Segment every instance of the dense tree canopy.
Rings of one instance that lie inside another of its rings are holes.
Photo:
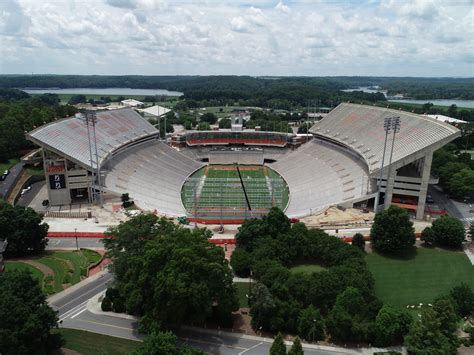
[[[42,222],[43,217],[35,212],[32,208],[19,206],[14,207],[7,203],[0,201],[0,240],[8,239],[8,245],[5,256],[20,256],[37,254],[43,251],[48,243],[47,234],[49,226]]]
[[[297,333],[305,339],[318,340],[325,337],[325,324],[323,316],[328,314],[334,306],[337,297],[349,287],[354,289],[360,296],[364,305],[364,317],[368,326],[374,320],[380,306],[373,292],[374,281],[364,261],[364,254],[358,249],[320,230],[310,230],[302,223],[291,224],[281,210],[274,208],[263,219],[253,219],[245,221],[237,235],[237,247],[231,259],[231,263],[235,271],[245,275],[251,270],[253,276],[258,282],[253,286],[249,302],[251,307],[252,322],[253,328]],[[327,269],[319,272],[292,272],[288,269],[300,263],[318,263]],[[370,332],[364,332],[360,339],[368,339]],[[361,319],[353,319],[356,324]]]
[[[49,354],[50,350],[57,348],[61,345],[61,338],[50,333],[51,328],[55,327],[57,319],[56,314],[48,305],[44,294],[39,287],[38,282],[30,273],[22,271],[8,271],[10,272],[0,273],[0,348],[2,354],[7,355]]]
[[[380,212],[375,215],[374,222],[371,228],[370,235],[372,246],[378,251],[385,253],[396,253],[407,249],[413,246],[415,242],[415,234],[412,221],[411,223],[408,213],[405,209],[392,205],[387,210]]]
[[[221,248],[209,243],[210,231],[202,229],[190,230],[174,224],[165,218],[159,218],[151,214],[142,214],[110,229],[106,234],[113,238],[103,240],[107,253],[114,259],[113,268],[118,292],[124,300],[124,308],[128,313],[142,315],[141,326],[144,331],[149,331],[179,327],[183,323],[201,323],[213,316],[215,320],[228,321],[232,311],[238,309],[238,303],[230,269]]]
[[[38,95],[33,97],[21,91],[13,89],[0,89],[0,162],[18,156],[19,150],[33,147],[32,143],[25,140],[25,131],[29,131],[35,128],[58,118],[63,118],[72,115],[78,111],[75,107],[67,105],[63,106],[59,104],[59,99],[57,95],[51,94]]]

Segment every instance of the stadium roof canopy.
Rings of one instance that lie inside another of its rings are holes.
[[[126,108],[125,109],[97,112],[96,115],[97,119],[96,128],[97,148],[100,164],[112,153],[119,148],[123,146],[143,139],[147,137],[158,135],[158,130],[152,125],[132,109]],[[84,116],[79,114],[74,117],[64,119],[47,124],[32,131],[27,134],[27,138],[36,144],[68,158],[78,164],[86,168],[93,168],[90,159],[88,131]],[[90,135],[92,140],[92,127],[90,127]],[[94,163],[95,161],[95,149],[93,149]]]
[[[152,106],[145,109],[139,109],[139,111],[158,117],[159,117],[171,111],[171,110],[165,107],[160,106],[158,105],[154,105],[156,106]]]
[[[385,134],[384,127],[384,117],[400,117],[400,130],[397,134],[393,151],[392,164],[402,166],[422,157],[421,153],[437,149],[451,141],[460,135],[460,131],[451,125],[422,115],[379,107],[346,103],[342,103],[333,110],[329,114],[310,129],[311,133],[345,146],[356,152],[365,160],[371,174],[380,169],[383,152]],[[392,132],[388,137],[386,158],[384,162],[384,167],[389,165],[389,158],[393,135]]]
[[[434,119],[435,119],[439,121],[451,123],[467,123],[467,121],[461,120],[447,116],[443,115],[435,114],[436,115],[430,114],[425,115],[427,116]]]

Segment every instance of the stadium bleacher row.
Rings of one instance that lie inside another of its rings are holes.
[[[396,137],[392,161],[394,163],[412,154],[457,135],[459,130],[449,124],[427,117],[407,112],[356,104],[342,103],[329,113],[325,118],[314,125],[309,131],[318,136],[338,142],[357,152],[365,159],[371,173],[379,169],[382,159],[385,134],[383,127],[385,117],[400,116],[400,130]],[[393,134],[390,134],[388,142],[389,146],[392,141]],[[384,163],[384,167],[390,165],[387,158]]]
[[[188,176],[204,165],[194,160],[159,141],[153,141],[136,146],[120,154],[109,161],[104,169],[106,173],[105,185],[107,189],[117,193],[129,193],[139,206],[150,211],[156,210],[163,214],[171,216],[180,216],[186,214],[181,199],[181,188]]]
[[[291,217],[309,215],[330,206],[361,197],[371,192],[370,180],[365,163],[342,148],[331,143],[313,139],[298,149],[286,155],[281,159],[268,165],[280,174],[286,181],[290,190],[290,201],[286,213]]]

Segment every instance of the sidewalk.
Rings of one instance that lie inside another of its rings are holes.
[[[379,348],[348,348],[336,346],[302,343],[303,348],[308,349],[329,351],[341,354],[350,354],[371,355],[375,352],[383,352],[394,351],[406,354],[405,348],[401,347]],[[269,343],[273,342],[272,338],[244,334],[227,331],[201,328],[188,326],[183,326],[181,329],[203,334],[208,334],[219,335],[242,339],[252,340]],[[138,321],[139,317],[134,316],[121,313],[107,312],[102,311],[99,300],[104,293],[104,292],[95,296],[88,301],[87,306],[88,311],[97,315],[102,315],[119,318]],[[285,341],[286,345],[290,346],[294,343],[291,341]]]

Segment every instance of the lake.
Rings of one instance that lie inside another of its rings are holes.
[[[398,99],[396,100],[387,100],[390,102],[410,103],[415,104],[424,104],[428,102],[430,102],[438,106],[446,106],[448,107],[454,104],[458,107],[470,108],[474,108],[474,100],[467,100],[445,99],[433,99],[435,100],[427,99],[423,100],[405,99]]]
[[[122,96],[130,96],[134,95],[141,96],[180,96],[184,94],[176,91],[172,91],[161,89],[142,89],[120,88],[73,88],[61,89],[57,88],[37,89],[28,88],[26,89],[20,89],[30,94],[42,94],[46,93],[61,94],[81,94],[85,95]]]
[[[446,106],[448,107],[454,104],[458,107],[465,108],[474,108],[474,100],[468,100],[446,99],[426,99],[422,100],[408,99],[388,99],[389,102],[396,102],[405,103],[420,104],[422,105],[428,102],[430,102],[437,106]],[[376,89],[378,87],[359,87],[354,89],[345,89],[340,91],[346,92],[361,91],[368,93],[375,93],[379,92],[384,94],[386,96],[388,91],[384,90],[380,90]]]

